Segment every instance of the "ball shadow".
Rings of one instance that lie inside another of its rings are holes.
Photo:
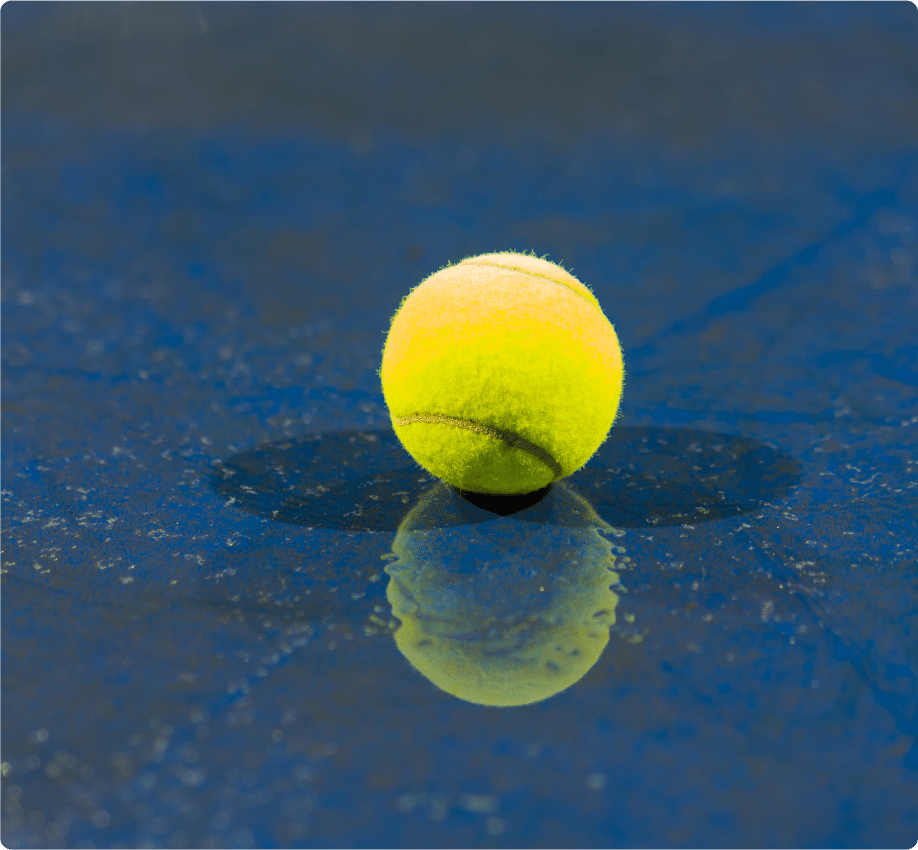
[[[747,513],[783,498],[800,481],[801,465],[795,458],[749,438],[693,429],[641,426],[616,428],[588,465],[565,481],[585,498],[605,521],[618,528],[648,528],[699,523]],[[284,523],[337,530],[396,532],[403,517],[436,480],[412,462],[391,430],[332,432],[269,444],[230,457],[216,464],[210,482],[214,491],[243,510]],[[543,498],[548,489],[515,498],[462,494],[476,509],[457,522],[470,523],[525,510]],[[520,514],[538,520],[538,511]]]

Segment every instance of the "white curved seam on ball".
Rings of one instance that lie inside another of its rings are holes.
[[[405,425],[414,423],[433,424],[441,424],[461,428],[500,440],[512,448],[517,448],[526,452],[544,463],[552,472],[555,480],[563,476],[563,470],[560,464],[545,450],[536,444],[514,433],[469,420],[437,414],[414,414],[404,417],[392,417],[396,425]]]
[[[475,265],[510,270],[544,279],[562,287],[584,300],[596,309],[601,310],[591,299],[568,284],[546,275],[515,266],[511,266],[495,263],[468,261],[464,261],[453,268],[463,265]]]

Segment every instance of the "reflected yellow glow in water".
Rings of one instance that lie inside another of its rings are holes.
[[[386,594],[400,625],[394,635],[397,646],[412,665],[439,688],[462,700],[489,706],[519,706],[546,699],[576,683],[596,663],[607,644],[618,601],[616,559],[624,550],[602,536],[619,534],[594,513],[588,503],[562,483],[555,484],[539,504],[504,518],[473,507],[449,486],[439,484],[423,496],[402,522],[392,548],[394,557],[386,568],[390,578]]]

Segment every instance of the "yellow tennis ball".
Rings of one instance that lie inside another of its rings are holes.
[[[561,266],[529,255],[504,252],[471,257],[429,276],[404,299],[392,322],[384,349],[381,370],[382,387],[397,436],[411,456],[434,476],[464,491],[509,495],[531,492],[573,473],[586,463],[604,441],[617,414],[624,378],[622,357],[617,335],[591,291]]]

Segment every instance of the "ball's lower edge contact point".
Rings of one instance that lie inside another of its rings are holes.
[[[416,423],[433,424],[440,424],[464,429],[500,440],[509,446],[527,452],[541,461],[551,470],[555,479],[563,476],[563,470],[560,464],[546,451],[539,446],[514,433],[470,420],[438,414],[426,414],[422,413],[401,417],[393,417],[393,422],[400,426]]]

